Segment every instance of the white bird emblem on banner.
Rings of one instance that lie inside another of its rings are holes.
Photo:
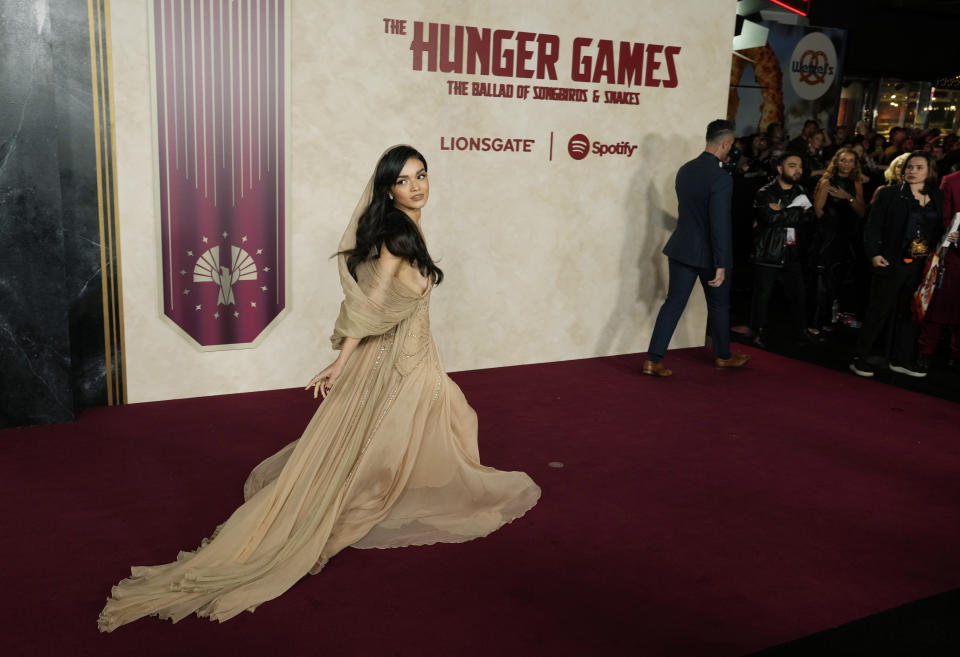
[[[201,255],[195,266],[193,278],[193,282],[213,282],[219,286],[218,305],[228,305],[236,303],[233,290],[233,286],[236,282],[244,280],[257,280],[257,267],[255,262],[248,252],[236,246],[231,246],[231,262],[229,268],[220,264],[219,251],[220,247],[216,245]]]

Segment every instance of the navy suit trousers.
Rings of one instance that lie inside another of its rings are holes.
[[[648,359],[654,362],[660,362],[664,356],[695,283],[699,279],[704,290],[708,309],[708,320],[713,341],[715,356],[719,358],[729,358],[731,354],[729,340],[729,301],[730,281],[729,273],[720,287],[711,287],[707,283],[715,277],[716,270],[693,267],[669,258],[669,285],[667,297],[658,314],[648,351]]]

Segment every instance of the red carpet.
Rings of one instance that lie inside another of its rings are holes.
[[[490,466],[527,471],[543,488],[543,500],[527,516],[487,538],[465,544],[382,551],[349,550],[336,557],[322,574],[304,579],[282,597],[222,625],[192,618],[175,625],[148,617],[106,636],[97,633],[95,620],[110,587],[134,566],[166,562],[195,545],[240,502],[242,481],[254,464],[300,434],[316,404],[305,391],[289,390],[87,410],[74,424],[2,431],[0,551],[3,561],[2,654],[51,656],[294,655],[376,656],[571,655],[743,655],[960,585],[960,406],[758,351],[746,372],[716,371],[701,348],[670,353],[666,362],[677,374],[667,381],[638,376],[641,356],[625,356],[454,374],[480,416],[482,457]]]

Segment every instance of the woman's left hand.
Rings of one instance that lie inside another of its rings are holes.
[[[330,391],[335,381],[339,376],[343,367],[339,360],[337,360],[312,378],[309,383],[305,386],[305,390],[314,387],[313,394],[315,400],[317,398],[318,392],[324,399]]]
[[[960,231],[954,231],[950,233],[949,232],[948,237],[949,241],[953,243],[955,247],[960,239]]]

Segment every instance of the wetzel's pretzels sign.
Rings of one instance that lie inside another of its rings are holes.
[[[739,134],[766,129],[771,123],[783,123],[788,134],[797,134],[807,118],[815,117],[826,125],[831,124],[835,116],[839,86],[836,82],[841,76],[843,55],[846,36],[845,30],[780,24],[765,21],[760,24],[768,28],[767,43],[761,46],[735,51],[731,67],[727,119],[736,121]],[[754,105],[752,101],[761,95],[759,105]],[[754,79],[749,78],[752,69]]]
[[[821,97],[831,89],[835,78],[838,63],[836,50],[831,40],[823,32],[813,32],[801,39],[794,48],[790,61],[789,77],[792,87],[799,97],[808,100],[813,100]]]

